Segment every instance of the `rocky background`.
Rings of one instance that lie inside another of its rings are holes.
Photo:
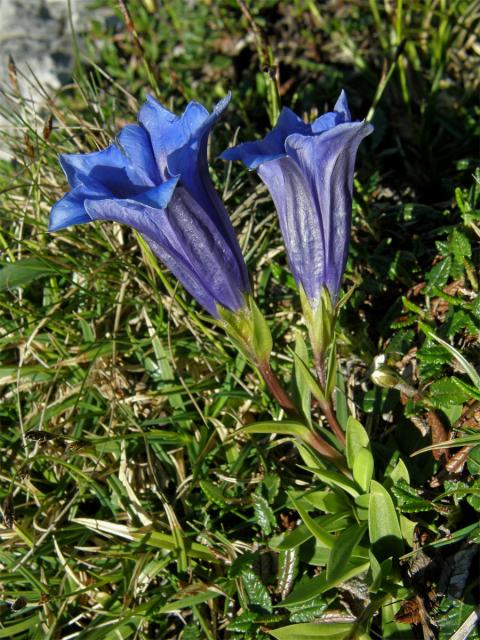
[[[92,18],[100,19],[105,22],[113,17],[111,9],[103,7],[92,9],[92,0],[0,0],[0,121],[2,127],[9,127],[8,111],[15,108],[15,103],[7,97],[12,89],[9,79],[9,68],[14,61],[20,92],[27,102],[41,109],[42,93],[54,91],[70,80],[73,64],[73,46],[71,30],[72,24],[81,46],[83,37]]]

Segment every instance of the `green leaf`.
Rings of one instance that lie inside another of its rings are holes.
[[[354,560],[352,559],[346,567],[342,575],[331,581],[327,580],[326,571],[315,577],[303,581],[300,585],[296,586],[294,590],[286,599],[279,603],[276,607],[289,607],[308,602],[334,587],[338,584],[347,580],[368,570],[370,563],[363,558],[359,558]]]
[[[442,601],[436,617],[439,625],[439,640],[450,640],[466,620],[471,616],[475,615],[475,605],[470,603],[463,602],[462,600],[454,600],[446,596]],[[468,635],[469,640],[477,640],[480,636],[478,630],[472,629],[474,633]],[[467,635],[463,634],[458,638],[467,638]]]
[[[328,640],[343,640],[354,628],[354,623],[300,623],[268,631],[272,636],[278,640],[316,640],[319,638],[328,638]]]
[[[203,480],[199,483],[203,492],[208,500],[222,507],[226,506],[228,503],[228,499],[220,489],[212,482],[208,480]]]
[[[336,339],[334,334],[331,343],[327,362],[327,366],[326,385],[325,394],[327,398],[331,398],[335,387],[337,376],[337,362]]]
[[[201,604],[215,598],[223,595],[221,591],[209,589],[205,590],[204,586],[201,586],[201,592],[193,595],[189,595],[185,597],[181,597],[170,602],[159,609],[157,613],[166,613],[181,610],[186,608],[190,608],[195,605]]]
[[[449,256],[439,262],[431,269],[426,278],[428,286],[426,292],[428,294],[432,293],[432,288],[436,287],[440,289],[445,286],[448,280],[450,274],[451,264],[451,260],[450,256]]]
[[[286,607],[290,612],[290,622],[294,623],[309,622],[321,616],[329,604],[322,596],[315,598],[307,603],[303,603],[299,605],[294,605]]]
[[[379,483],[374,480],[371,481],[368,521],[369,535],[373,552],[380,562],[391,556],[396,557],[401,555],[403,548],[402,537],[399,523],[395,508],[391,497],[384,487]]]
[[[330,552],[326,572],[328,581],[334,581],[343,575],[344,571],[350,560],[353,550],[360,542],[367,528],[366,524],[355,524],[342,532],[335,542]]]
[[[405,481],[401,480],[391,488],[392,492],[397,499],[398,506],[401,511],[408,512],[416,512],[432,510],[433,506],[430,502],[420,497],[419,496],[417,491],[411,487]]]
[[[419,322],[419,326],[424,333],[429,337],[445,348],[454,358],[461,367],[462,369],[470,378],[475,387],[480,391],[480,377],[475,369],[457,349],[441,338],[437,336],[431,328],[426,324],[422,322]]]
[[[298,547],[294,547],[286,550],[282,550],[279,552],[278,563],[278,590],[282,598],[284,598],[289,594],[298,573],[299,555]]]
[[[300,500],[296,500],[290,495],[291,500],[298,512],[304,523],[311,533],[324,545],[329,548],[333,546],[335,538],[327,532],[316,520],[309,515],[307,511],[302,505]]]
[[[298,354],[292,352],[294,360],[296,370],[298,369],[301,373],[304,382],[312,394],[318,401],[322,405],[326,405],[326,399],[322,389],[320,388],[305,362],[300,358]]]
[[[305,442],[308,443],[311,437],[311,432],[305,425],[299,422],[286,420],[284,421],[270,421],[258,422],[241,429],[239,430],[243,433],[256,434],[279,434],[294,437],[298,437]]]
[[[34,257],[30,257],[19,260],[15,262],[6,264],[0,271],[0,291],[9,290],[18,287],[25,287],[36,279],[42,277],[60,273],[64,270],[56,265],[44,258]]]
[[[258,307],[252,297],[250,297],[250,307],[252,318],[252,341],[253,351],[259,362],[265,362],[269,360],[272,349],[272,338],[269,326],[266,320]]]
[[[272,547],[279,550],[287,550],[299,546],[314,535],[303,522],[289,533],[284,534],[284,537],[276,544],[271,543]],[[330,515],[326,515],[313,518],[314,522],[325,531],[329,533],[341,530],[345,528],[351,519],[350,513],[345,512],[343,513],[335,513]]]
[[[345,383],[344,377],[341,372],[337,370],[336,376],[335,397],[335,402],[337,420],[345,431],[349,415]]]
[[[450,237],[449,244],[449,248],[454,258],[457,263],[462,264],[465,257],[470,258],[472,254],[472,250],[470,242],[465,234],[458,230],[459,229],[454,228]]]
[[[245,589],[251,610],[260,613],[272,613],[272,603],[267,589],[260,579],[252,570],[244,569],[241,574],[242,581]]]
[[[348,467],[352,469],[356,457],[359,451],[364,448],[369,448],[370,444],[369,436],[363,426],[354,418],[350,416],[347,421],[346,434],[346,454]]]
[[[299,399],[299,405],[301,408],[304,415],[310,424],[311,410],[311,393],[305,377],[304,368],[298,367],[295,361],[294,367],[294,371],[296,387]],[[300,362],[308,362],[308,352],[306,344],[302,334],[298,331],[296,336],[295,349],[295,353],[298,357]]]
[[[388,477],[391,479],[394,484],[398,484],[399,480],[403,480],[409,483],[410,481],[410,476],[407,468],[403,460],[400,458],[394,468],[388,473]]]
[[[326,471],[316,468],[309,468],[309,470],[328,485],[334,487],[338,487],[342,489],[347,493],[353,497],[356,498],[359,494],[358,488],[355,483],[340,473],[330,471]]]
[[[371,452],[368,449],[364,448],[359,450],[354,461],[353,468],[353,475],[354,479],[363,491],[368,492],[371,480],[373,476],[374,468],[374,460]]]
[[[255,516],[255,520],[260,527],[264,535],[268,536],[276,525],[276,521],[275,516],[270,506],[265,498],[261,494],[255,493],[251,495]]]
[[[460,405],[468,401],[471,396],[452,378],[444,378],[434,382],[429,386],[429,400],[435,407],[440,408],[445,405]]]

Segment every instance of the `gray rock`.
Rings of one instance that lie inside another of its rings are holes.
[[[4,114],[1,124],[4,128],[10,119],[7,114],[16,108],[15,100],[7,98],[12,92],[12,86],[9,80],[9,60],[13,60],[16,68],[19,89],[27,104],[36,110],[41,108],[44,91],[51,93],[70,80],[73,63],[73,49],[70,23],[74,25],[75,32],[80,36],[87,31],[92,17],[103,20],[112,15],[112,10],[108,8],[93,11],[89,8],[92,0],[47,0],[0,0],[0,109]],[[69,4],[71,12],[71,21],[69,17]]]

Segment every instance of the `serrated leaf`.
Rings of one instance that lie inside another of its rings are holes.
[[[454,635],[466,620],[473,615],[478,623],[478,612],[475,612],[475,605],[461,600],[456,600],[446,597],[442,600],[436,616],[439,626],[439,640],[452,640]],[[480,635],[473,627],[473,634],[468,635],[469,640],[476,640]],[[465,634],[459,638],[468,638]]]
[[[276,525],[275,516],[270,506],[265,498],[256,493],[251,495],[255,516],[255,520],[260,527],[263,533],[268,536]]]
[[[290,622],[294,623],[309,622],[321,616],[327,607],[329,603],[321,597],[317,597],[307,603],[303,603],[299,605],[287,607],[290,612]]]
[[[286,550],[282,550],[279,552],[278,563],[278,590],[282,598],[285,598],[290,592],[298,573],[299,555],[298,547],[294,547]]]
[[[342,640],[354,629],[354,623],[300,623],[268,631],[272,636],[278,640],[317,640],[320,638],[327,638],[330,640]]]
[[[260,579],[252,570],[244,569],[241,574],[242,581],[245,589],[251,610],[258,613],[272,613],[272,603],[267,589]]]
[[[466,403],[470,398],[470,394],[465,391],[453,378],[443,378],[443,379],[433,382],[429,389],[429,400],[435,407],[440,408],[443,406],[456,405]]]
[[[347,422],[346,433],[346,454],[348,467],[352,470],[357,453],[363,448],[368,448],[370,445],[369,437],[363,425],[350,415]]]
[[[208,480],[201,480],[199,484],[203,492],[208,500],[222,507],[227,505],[228,501],[226,497],[222,491],[212,482]]]
[[[340,534],[330,552],[326,570],[327,576],[327,580],[334,581],[343,575],[344,571],[350,560],[354,548],[359,544],[365,533],[367,528],[367,524],[354,524]]]
[[[228,625],[228,631],[233,632],[243,633],[247,633],[253,627],[256,619],[259,615],[252,611],[244,611],[243,613],[232,620]]]
[[[379,483],[372,479],[370,489],[370,494],[368,520],[368,524],[370,540],[374,554],[380,562],[391,556],[396,557],[401,555],[403,548],[401,531],[396,511],[391,497],[385,488]]]
[[[418,495],[415,489],[411,488],[405,481],[400,480],[396,485],[392,486],[391,490],[397,499],[398,506],[401,511],[408,512],[416,512],[433,510],[432,504]]]
[[[428,286],[426,291],[427,295],[429,292],[430,294],[433,287],[441,288],[446,285],[450,274],[451,264],[451,260],[450,256],[449,256],[439,262],[431,269],[426,278]]]
[[[449,242],[449,248],[456,262],[463,264],[463,258],[471,258],[472,252],[470,242],[465,234],[458,229],[454,228],[450,237]]]

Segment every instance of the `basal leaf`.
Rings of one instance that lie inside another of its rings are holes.
[[[402,554],[403,547],[401,531],[396,511],[391,497],[385,488],[379,483],[374,480],[371,481],[368,521],[369,534],[373,552],[380,562],[391,556],[397,557]]]
[[[329,640],[343,640],[349,632],[351,632],[354,626],[354,623],[303,623],[299,624],[290,625],[269,631],[271,635],[279,640],[317,640],[320,638],[326,638]]]
[[[327,580],[334,581],[343,575],[344,571],[350,560],[353,550],[360,542],[367,528],[366,524],[355,524],[342,532],[335,542],[331,550],[327,565]]]
[[[370,444],[369,436],[363,426],[354,418],[350,416],[347,421],[346,436],[346,454],[348,466],[352,470],[357,453],[363,448],[368,448]]]

